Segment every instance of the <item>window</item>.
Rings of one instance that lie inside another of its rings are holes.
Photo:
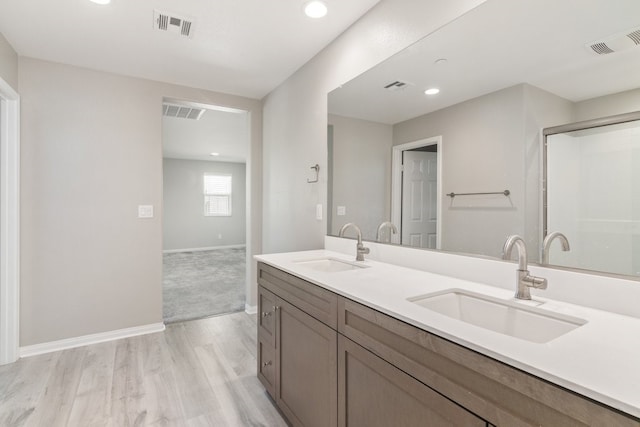
[[[204,216],[231,216],[232,177],[229,175],[212,175],[204,174]]]

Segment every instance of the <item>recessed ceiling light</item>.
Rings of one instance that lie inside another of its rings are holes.
[[[210,156],[219,156],[220,154],[216,152],[212,152],[211,154],[210,152]]]
[[[313,18],[321,18],[327,15],[328,9],[326,5],[323,1],[317,0],[307,2],[304,6],[304,11],[307,16]]]
[[[105,5],[109,4],[111,0],[89,0],[92,2],[101,5]]]
[[[426,92],[423,92],[427,95],[434,95],[439,93],[441,91],[437,88],[430,88],[424,91]]]

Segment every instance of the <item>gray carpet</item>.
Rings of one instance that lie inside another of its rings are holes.
[[[173,253],[163,254],[163,316],[165,323],[196,319],[214,315],[240,311],[245,309],[245,248],[230,248],[205,251]]]

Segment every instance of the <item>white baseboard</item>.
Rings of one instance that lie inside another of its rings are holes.
[[[177,249],[173,249],[163,250],[163,253],[171,253],[192,252],[205,251],[221,249],[238,248],[245,248],[247,244],[240,244],[238,245],[213,246],[211,247],[191,248]]]
[[[257,305],[249,306],[251,305],[245,304],[245,312],[248,314],[256,314],[257,312]]]
[[[87,335],[55,341],[32,345],[28,346],[20,347],[19,352],[20,357],[28,357],[58,351],[125,338],[164,331],[165,327],[164,323],[157,323],[153,324],[115,330],[106,332]]]

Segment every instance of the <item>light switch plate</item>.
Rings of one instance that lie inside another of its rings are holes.
[[[322,220],[322,204],[317,204],[316,209],[316,219],[318,220]]]
[[[138,218],[153,218],[154,216],[154,212],[153,205],[139,205],[138,208]]]
[[[337,206],[337,214],[338,216],[342,216],[346,215],[346,207],[344,206]]]

